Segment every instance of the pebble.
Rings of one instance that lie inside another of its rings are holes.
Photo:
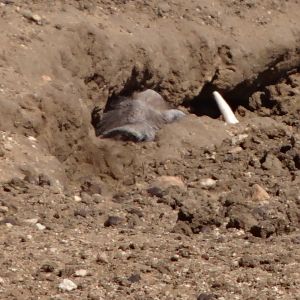
[[[38,230],[42,230],[41,231],[47,228],[46,227],[46,226],[39,223],[36,223],[36,228],[37,226]]]
[[[107,220],[104,222],[104,226],[106,227],[115,226],[120,224],[125,221],[124,220],[124,219],[120,217],[116,216],[109,216]]]
[[[158,187],[162,189],[165,189],[172,186],[176,186],[182,189],[185,189],[186,187],[184,183],[181,179],[180,177],[174,176],[159,176],[151,185],[151,187]]]
[[[267,191],[260,186],[261,185],[255,184],[254,184],[252,188],[252,200],[254,201],[258,201],[260,202],[265,201],[270,199],[270,195],[266,192]]]
[[[26,219],[25,222],[29,224],[37,224],[39,219],[37,218],[33,218],[31,219]]]
[[[107,253],[99,253],[96,258],[96,262],[99,264],[106,264],[110,261],[108,261],[108,258],[106,254]]]
[[[248,135],[249,134],[240,134],[238,135],[233,137],[231,141],[231,143],[233,146],[237,145],[241,143],[246,139],[247,139]]]
[[[178,256],[180,255],[176,254],[171,257],[171,261],[178,261],[180,257]]]
[[[243,151],[243,150],[240,146],[236,146],[238,147],[235,147],[229,150],[228,153],[233,154],[237,154]]]
[[[64,279],[59,285],[60,286],[58,286],[60,290],[64,291],[68,291],[68,292],[73,290],[76,289],[77,289],[77,285],[72,281],[68,279]]]
[[[197,300],[212,300],[217,299],[216,296],[217,295],[205,293],[201,293],[197,298]]]
[[[0,206],[0,212],[4,213],[9,211],[7,210],[9,210],[7,206]]]
[[[81,200],[82,200],[80,196],[76,195],[74,197],[75,202],[81,202]]]
[[[23,16],[29,20],[34,21],[36,24],[41,25],[42,25],[42,17],[37,14],[35,14],[28,10],[21,10],[20,12],[22,15]]]
[[[102,195],[95,193],[97,194],[93,194],[92,197],[93,202],[97,204],[100,203],[104,202],[104,199]]]
[[[215,186],[217,181],[211,178],[208,178],[200,180],[200,185],[205,188],[210,188]]]
[[[136,283],[140,281],[141,279],[141,278],[140,274],[136,273],[134,274],[132,274],[127,280],[131,283]]]
[[[88,270],[82,269],[75,271],[75,276],[78,277],[83,277],[87,276],[88,272],[86,271]]]

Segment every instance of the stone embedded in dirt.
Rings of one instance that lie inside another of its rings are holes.
[[[12,224],[10,225],[16,226],[20,225],[20,222],[14,217],[7,217],[0,219],[0,225],[5,224]]]
[[[177,254],[173,254],[175,255],[171,256],[170,260],[174,262],[179,260],[180,256]]]
[[[163,197],[166,190],[171,187],[177,187],[184,190],[186,187],[184,183],[181,179],[180,177],[172,176],[161,176],[157,178],[152,182],[147,190],[150,195],[152,196],[156,196],[160,198]]]
[[[88,274],[87,270],[83,269],[79,269],[81,270],[76,270],[74,274],[76,277],[84,277],[88,275]]]
[[[254,268],[259,265],[259,261],[258,258],[257,258],[253,256],[245,255],[245,256],[240,258],[239,262],[239,266],[241,267]]]
[[[80,196],[76,195],[74,197],[74,201],[77,202],[81,202],[81,200],[82,200]]]
[[[137,208],[128,208],[127,211],[130,215],[131,214],[136,215],[140,218],[144,217],[144,215],[142,211],[143,210],[141,210]]]
[[[40,269],[41,271],[46,273],[50,273],[54,272],[55,268],[57,267],[56,264],[49,262],[48,263],[44,263],[41,267]]]
[[[37,226],[38,230],[42,231],[47,228],[46,227],[46,226],[39,223],[36,223],[36,228]]]
[[[42,21],[43,21],[42,17],[37,14],[32,13],[30,10],[21,10],[20,13],[21,13],[23,17],[27,18],[27,19],[35,22],[36,24],[41,25],[42,25]]]
[[[6,206],[0,206],[0,213],[5,213],[9,211],[9,208]]]
[[[205,188],[211,188],[215,186],[217,182],[217,181],[211,178],[204,178],[206,179],[201,179],[200,181],[200,185]]]
[[[116,216],[109,216],[107,220],[104,223],[104,225],[105,227],[116,226],[124,222],[125,220],[123,218]]]
[[[215,294],[205,293],[201,293],[197,298],[197,300],[213,300],[217,299],[217,296]]]
[[[3,0],[0,2],[6,5],[10,4],[14,4],[16,2],[13,0]]]
[[[30,218],[32,219],[28,219],[24,220],[25,223],[35,225],[33,224],[37,224],[39,220],[39,218]]]
[[[157,196],[155,197],[162,198],[164,195],[164,191],[159,187],[153,186],[155,187],[152,187],[148,188],[147,192],[152,196]]]
[[[140,281],[141,279],[141,277],[139,273],[134,273],[136,274],[132,274],[127,280],[131,283],[136,283]]]
[[[164,189],[165,189],[171,186],[176,186],[180,188],[185,189],[186,186],[185,185],[181,178],[177,176],[161,176],[157,178],[156,178],[152,184],[150,185],[154,186],[158,186]]]
[[[109,262],[108,259],[107,254],[103,252],[104,253],[99,253],[96,258],[96,262],[99,264],[107,264]]]
[[[74,212],[74,216],[82,216],[80,217],[86,218],[88,214],[88,213],[86,209],[80,208],[82,209],[76,209]]]
[[[90,176],[92,177],[84,178],[81,186],[82,193],[83,191],[91,196],[94,194],[99,194],[101,195],[103,191],[103,186],[104,184],[100,178],[94,176]]]
[[[64,279],[59,285],[60,286],[58,286],[60,290],[69,292],[70,291],[75,290],[73,289],[77,289],[77,285],[72,281],[68,279]]]
[[[279,159],[274,155],[270,153],[269,153],[264,157],[263,161],[262,166],[261,164],[263,170],[273,171],[272,172],[273,174],[279,176],[282,174],[282,165]]]
[[[252,193],[251,198],[254,202],[255,201],[261,202],[266,201],[270,199],[270,195],[266,192],[267,191],[260,186],[261,185],[255,184],[252,187]]]
[[[81,192],[81,202],[88,205],[91,204],[92,200],[92,198],[89,194],[85,192]]]
[[[248,134],[241,134],[234,136],[231,140],[232,147],[233,146],[235,146],[240,144],[245,141],[248,137]]]
[[[104,202],[104,197],[102,195],[95,193],[97,194],[93,194],[92,197],[93,202],[97,204]]]
[[[51,180],[48,175],[44,174],[39,174],[39,185],[43,187],[44,186],[50,186],[51,184]]]

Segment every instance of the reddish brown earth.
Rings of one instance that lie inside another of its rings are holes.
[[[40,1],[0,0],[0,248],[0,299],[196,299],[201,300],[226,299],[300,299],[300,11],[300,1],[289,0],[147,1],[80,0]],[[162,94],[168,102],[188,112],[187,117],[160,130],[155,141],[137,144],[96,138],[91,122],[91,112],[95,106],[103,107],[113,94],[127,95],[149,87]],[[219,90],[234,108],[240,123],[234,126],[224,125],[210,96],[213,90]],[[61,290],[60,285],[66,278],[77,284],[72,291]]]

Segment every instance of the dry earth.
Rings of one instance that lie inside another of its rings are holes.
[[[198,1],[60,0],[56,1],[28,0],[0,0],[0,248],[0,299],[196,299],[201,300],[226,299],[300,299],[300,68],[300,0],[234,0]],[[188,116],[179,122],[165,126],[154,142],[136,144],[96,138],[91,122],[91,112],[96,105],[104,107],[113,95],[125,95],[150,87],[162,94],[168,102],[188,112]],[[224,125],[210,96],[213,90],[218,90],[229,100],[240,122],[237,126]]]

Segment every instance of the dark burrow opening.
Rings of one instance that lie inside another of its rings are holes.
[[[298,68],[293,70],[282,72],[275,72],[268,70],[257,75],[255,79],[251,81],[244,81],[229,90],[220,90],[214,83],[214,78],[212,81],[205,84],[200,92],[195,98],[186,100],[183,101],[182,105],[190,111],[190,112],[199,116],[208,116],[212,118],[220,118],[221,114],[219,109],[213,97],[213,92],[218,90],[235,113],[241,113],[245,109],[252,112],[257,111],[262,107],[269,109],[273,109],[279,102],[274,100],[267,87],[271,85],[275,85],[289,78],[289,75],[300,72]],[[102,109],[95,107],[91,114],[91,123],[95,129],[101,118],[101,114],[110,110],[114,107],[115,103],[119,102],[120,97],[130,97],[133,93],[148,89],[152,89],[159,93],[161,92],[161,83],[153,80],[151,72],[146,69],[141,72],[133,68],[131,75],[125,83],[122,89],[118,91],[113,91]],[[256,92],[260,92],[258,99],[253,99],[252,97]],[[259,103],[254,103],[256,101]]]
[[[210,82],[206,83],[199,94],[193,100],[184,101],[183,105],[190,110],[190,112],[200,116],[208,116],[212,118],[219,118],[221,114],[215,101],[212,94],[214,91],[218,91],[224,98],[235,113],[240,107],[242,107],[250,111],[255,111],[261,107],[272,109],[278,104],[278,101],[274,100],[267,87],[273,85],[275,85],[286,80],[289,85],[289,76],[300,72],[299,68],[289,70],[275,70],[269,69],[257,75],[255,79],[251,81],[247,80],[242,82],[229,90],[219,90],[217,86],[214,83],[214,79]],[[252,103],[256,101],[250,97],[257,92],[262,92],[259,96],[258,103]]]

